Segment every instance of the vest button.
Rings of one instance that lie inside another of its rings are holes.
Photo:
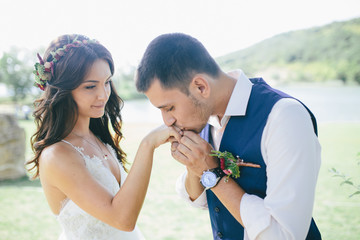
[[[221,232],[218,232],[217,235],[220,239],[224,236],[223,235]]]
[[[220,209],[217,207],[215,207],[214,210],[216,213],[220,212]]]

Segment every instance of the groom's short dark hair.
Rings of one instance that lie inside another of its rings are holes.
[[[158,36],[149,44],[137,69],[136,78],[136,87],[139,92],[146,92],[150,87],[155,78],[159,80],[162,86],[167,89],[175,88],[176,87],[188,95],[188,90],[189,84],[195,74],[200,73],[204,73],[214,77],[218,76],[220,72],[220,68],[202,44],[196,39],[188,35],[181,33],[171,33]]]

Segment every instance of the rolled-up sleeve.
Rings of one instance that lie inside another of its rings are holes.
[[[187,174],[187,172],[185,169],[184,173],[179,176],[176,182],[176,191],[177,193],[180,197],[181,198],[187,202],[192,206],[197,208],[206,209],[208,208],[206,195],[206,191],[204,190],[200,196],[196,199],[193,202],[190,198],[189,195],[186,190],[185,183],[186,178]]]
[[[313,126],[308,112],[300,103],[292,99],[282,99],[275,104],[270,114],[264,130],[261,142],[261,151],[266,165],[267,179],[267,186],[266,197],[262,199],[254,195],[246,194],[243,196],[240,204],[240,213],[245,229],[245,239],[305,239],[308,232],[311,220],[314,201],[316,184],[321,161],[321,148],[318,139],[314,133]]]

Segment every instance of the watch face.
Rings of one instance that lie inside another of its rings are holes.
[[[217,177],[215,173],[208,171],[206,171],[206,173],[205,171],[201,177],[201,181],[202,185],[206,188],[210,188],[216,185],[217,181]]]

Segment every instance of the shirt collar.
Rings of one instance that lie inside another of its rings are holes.
[[[237,78],[237,81],[234,88],[226,108],[224,116],[222,122],[221,127],[223,124],[223,120],[226,121],[226,119],[232,116],[245,116],[248,103],[252,87],[252,83],[241,70],[236,70],[227,74],[231,75]],[[214,116],[210,116],[208,123],[213,126],[219,126],[219,121],[217,116],[213,115]]]

